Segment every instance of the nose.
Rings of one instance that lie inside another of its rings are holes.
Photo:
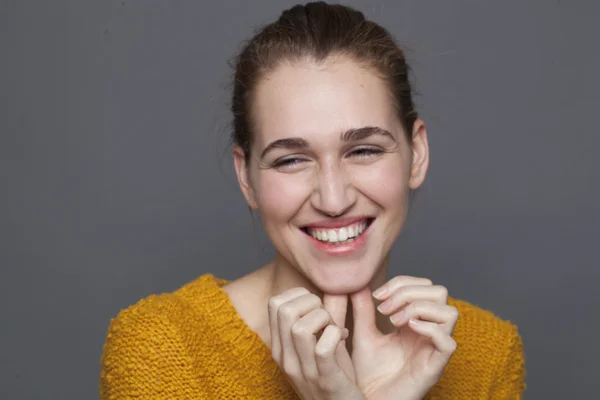
[[[352,186],[351,179],[339,166],[331,165],[320,169],[315,182],[315,188],[311,196],[311,204],[319,211],[332,217],[336,217],[344,214],[356,203],[356,193]]]

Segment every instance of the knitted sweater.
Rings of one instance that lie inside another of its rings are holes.
[[[110,324],[101,361],[100,391],[102,400],[140,399],[145,400],[263,399],[299,399],[271,356],[270,350],[257,334],[252,331],[236,311],[222,287],[227,281],[206,274],[172,293],[151,296],[124,310]],[[524,358],[521,339],[514,325],[468,303],[451,298],[448,302],[459,310],[459,317],[453,336],[458,346],[438,383],[429,392],[426,399],[468,400],[481,399],[520,399],[525,386]]]

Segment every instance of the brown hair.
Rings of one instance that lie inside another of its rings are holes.
[[[232,142],[242,148],[248,163],[253,137],[251,118],[251,110],[253,90],[262,77],[284,62],[291,62],[308,58],[320,63],[332,56],[346,56],[375,71],[387,84],[390,94],[406,133],[408,141],[412,144],[412,131],[413,125],[418,116],[413,103],[410,83],[408,78],[409,70],[404,54],[387,30],[375,23],[366,19],[362,13],[347,6],[328,4],[324,2],[312,2],[304,5],[296,5],[282,12],[278,20],[265,26],[247,42],[235,60],[235,75],[231,110],[234,116]]]

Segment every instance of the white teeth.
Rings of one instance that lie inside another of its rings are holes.
[[[338,236],[336,231],[334,230],[328,230],[327,233],[327,237],[329,242],[337,242],[338,240]]]
[[[343,228],[335,229],[322,230],[316,229],[309,229],[308,233],[314,238],[321,241],[333,243],[344,242],[349,242],[354,240],[355,238],[363,233],[367,226],[366,221],[362,221]]]
[[[338,239],[340,241],[344,241],[348,239],[348,232],[346,228],[342,228],[339,230]]]

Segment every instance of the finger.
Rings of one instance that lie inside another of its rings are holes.
[[[448,296],[448,291],[446,287],[439,285],[426,286],[420,285],[411,285],[399,288],[393,293],[383,302],[377,308],[382,314],[387,315],[398,311],[403,307],[410,303],[421,300],[446,304]]]
[[[344,341],[348,335],[347,331],[334,325],[328,325],[325,329],[321,337],[316,344],[314,351],[314,355],[318,371],[321,376],[325,376],[331,378],[339,378],[347,377],[337,362],[336,352],[339,346],[344,346]]]
[[[292,325],[298,320],[313,310],[318,308],[322,308],[322,303],[320,298],[312,293],[308,293],[292,299],[280,306],[277,313],[280,341],[281,339],[281,361],[284,371],[289,374],[295,374],[301,372],[300,362],[292,339],[291,330]]]
[[[393,293],[401,287],[411,285],[416,285],[427,286],[432,285],[432,280],[425,278],[401,275],[395,277],[391,279],[379,288],[373,292],[373,296],[379,300],[385,300]]]
[[[363,340],[370,340],[377,336],[379,332],[376,325],[375,308],[370,289],[368,286],[351,295],[354,324],[353,329],[353,343],[359,343]]]
[[[333,295],[325,293],[323,296],[323,306],[329,313],[332,317],[335,324],[343,329],[345,327],[345,323],[347,311],[348,301],[348,295]]]
[[[440,324],[446,333],[451,334],[458,318],[458,310],[454,307],[448,305],[425,301],[417,301],[419,302],[412,303],[399,312],[394,314],[390,318],[391,323],[398,327],[404,325],[411,319],[418,320]]]
[[[304,377],[308,380],[316,380],[318,373],[315,357],[315,349],[317,340],[315,335],[320,331],[325,329],[328,325],[333,324],[333,320],[329,312],[322,308],[318,308],[311,311],[292,325],[291,330],[291,335]]]
[[[308,289],[302,288],[293,288],[271,298],[268,303],[269,324],[271,339],[271,351],[274,359],[279,363],[281,355],[281,341],[279,333],[279,328],[277,314],[279,307],[283,304],[299,296],[309,293]]]
[[[430,338],[435,348],[429,360],[434,368],[443,368],[447,363],[457,347],[456,341],[446,332],[442,328],[439,324],[431,322],[419,321],[411,319],[408,325],[412,330],[422,335]]]

